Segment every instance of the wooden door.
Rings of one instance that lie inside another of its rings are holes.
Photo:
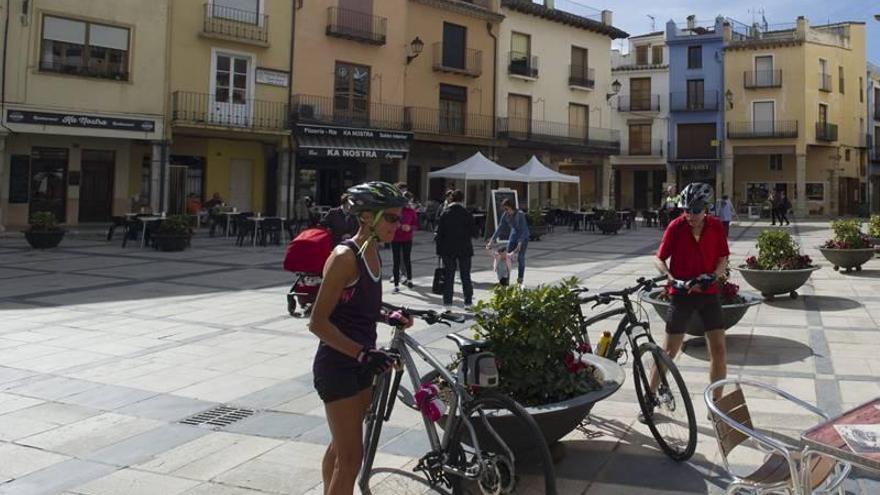
[[[647,111],[651,110],[651,78],[634,78],[630,80],[631,93],[630,98],[630,108],[634,111]]]
[[[112,214],[114,168],[115,156],[113,151],[103,151],[83,150],[81,168],[79,212],[79,222],[102,222],[109,221]]]
[[[508,96],[508,109],[509,131],[512,136],[522,139],[528,137],[530,133],[531,123],[531,100],[530,96],[510,94]]]

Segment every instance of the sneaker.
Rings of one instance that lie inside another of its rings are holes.
[[[392,291],[392,293],[396,294],[400,292],[399,286],[395,285]]]
[[[472,310],[473,306],[473,303],[471,302],[465,302],[463,306],[464,309],[468,311]]]
[[[444,310],[451,310],[453,307],[452,303],[445,303],[444,301],[443,306]]]
[[[647,425],[648,423],[645,414],[641,411],[638,416],[638,421],[643,424]],[[650,417],[653,416],[653,407],[652,409],[648,416]]]
[[[412,281],[408,279],[405,282],[404,280],[404,285],[411,289],[415,286],[414,285]]]

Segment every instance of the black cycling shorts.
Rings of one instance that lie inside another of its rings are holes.
[[[327,373],[315,374],[313,380],[315,389],[323,402],[328,403],[352,397],[364,390],[372,386],[374,375],[366,370],[349,368]]]
[[[718,294],[674,294],[668,310],[666,331],[670,334],[682,334],[686,332],[689,323],[695,312],[702,321],[705,329],[709,331],[723,329],[722,310]]]

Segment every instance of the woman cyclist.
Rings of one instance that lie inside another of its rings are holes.
[[[382,313],[381,263],[378,251],[379,242],[390,242],[399,226],[402,206],[408,201],[394,185],[382,182],[368,182],[348,189],[351,211],[358,219],[359,229],[354,237],[343,242],[333,250],[324,267],[323,278],[311,316],[309,329],[321,340],[313,364],[314,386],[323,402],[332,439],[323,459],[322,470],[325,494],[352,494],[362,459],[363,418],[371,401],[371,388],[374,376],[389,369],[393,363],[391,356],[376,347],[376,322],[388,320]],[[406,328],[412,324],[404,319]]]

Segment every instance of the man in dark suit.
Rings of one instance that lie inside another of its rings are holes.
[[[436,234],[436,252],[442,259],[444,271],[444,285],[443,302],[444,306],[452,306],[455,269],[459,269],[462,284],[465,308],[472,306],[473,288],[471,280],[471,265],[473,254],[472,239],[475,227],[474,216],[463,206],[463,192],[456,189],[451,196],[451,201],[440,216]]]
[[[330,209],[321,224],[330,229],[332,241],[334,246],[356,234],[358,227],[357,219],[349,213],[348,195],[344,193],[341,197],[341,202],[339,207]]]

